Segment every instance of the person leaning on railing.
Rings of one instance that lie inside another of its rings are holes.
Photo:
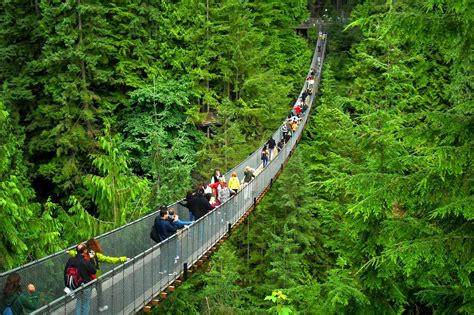
[[[176,226],[177,229],[182,229],[189,225],[190,225],[194,222],[190,221],[184,221],[180,220],[177,214],[175,209],[171,208],[170,210],[169,208],[168,215],[169,215],[168,219],[172,224]]]
[[[191,211],[191,208],[190,203],[195,193],[192,191],[188,191],[184,200],[178,202],[180,205],[188,209],[189,213],[189,221],[193,221],[194,219],[194,217]]]
[[[176,233],[178,228],[173,224],[174,220],[169,221],[169,215],[168,210],[166,206],[162,206],[161,205],[159,214],[155,219],[153,228],[156,230],[156,233],[159,237],[160,242],[175,234]]]
[[[90,261],[96,269],[96,277],[98,278],[102,274],[100,268],[100,262],[106,263],[113,264],[123,263],[127,261],[127,257],[123,256],[119,257],[115,257],[109,256],[104,255],[100,244],[98,240],[94,239],[89,239],[86,243],[86,250],[90,253],[94,253],[94,255],[90,256]],[[108,309],[108,305],[103,304],[102,293],[102,285],[98,279],[99,282],[96,286],[99,309],[99,313],[105,311]],[[67,252],[71,256],[75,257],[77,253],[75,250],[71,250]]]
[[[108,256],[104,255],[100,244],[98,240],[94,239],[89,239],[86,243],[86,247],[87,251],[94,251],[95,255],[91,260],[91,262],[96,268],[96,275],[98,278],[101,274],[100,266],[99,262],[114,264],[122,263],[126,262],[128,258],[126,256],[116,257]],[[74,257],[77,253],[76,250],[71,250],[67,252],[69,255]]]
[[[66,264],[64,272],[65,286],[71,290],[74,290],[80,286],[94,280],[96,276],[96,268],[90,261],[96,254],[92,251],[89,253],[85,244],[80,244],[76,246],[76,254],[74,257],[70,257]],[[75,315],[89,315],[91,304],[92,287],[87,287],[82,289],[76,298],[76,304]],[[76,277],[74,280],[74,274]]]

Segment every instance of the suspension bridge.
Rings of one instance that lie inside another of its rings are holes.
[[[92,288],[91,314],[99,314],[96,289],[101,289],[103,304],[109,308],[100,314],[129,314],[150,309],[149,303],[165,297],[166,291],[174,288],[174,284],[186,279],[195,266],[199,265],[222,244],[229,234],[243,222],[269,189],[292,155],[299,141],[310,114],[319,86],[326,47],[326,34],[320,34],[317,41],[310,68],[315,70],[314,83],[307,110],[302,117],[299,127],[280,152],[271,161],[266,168],[263,168],[253,180],[230,199],[179,233],[157,244],[150,239],[149,233],[158,211],[97,237],[108,256],[124,256],[131,257],[128,261],[120,265],[101,264],[102,276],[69,294],[64,293],[63,273],[65,264],[69,257],[66,251],[56,253],[4,273],[0,274],[0,288],[4,287],[7,276],[13,272],[19,273],[23,283],[34,283],[43,306],[32,314],[74,314],[76,301],[85,288]],[[261,163],[260,154],[263,144],[243,161],[225,174],[228,179],[233,171],[242,176],[246,165],[258,170]],[[188,210],[177,202],[168,207],[176,209],[180,218],[188,217]],[[277,143],[283,137],[279,127],[272,135]],[[305,81],[299,97],[307,87]]]

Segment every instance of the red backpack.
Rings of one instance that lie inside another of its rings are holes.
[[[82,278],[79,274],[77,267],[73,266],[66,268],[65,277],[65,286],[73,290],[77,289],[83,283],[83,279]]]

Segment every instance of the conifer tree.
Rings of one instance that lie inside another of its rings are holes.
[[[18,125],[6,109],[2,102],[0,102],[0,211],[0,223],[2,227],[2,232],[0,238],[0,270],[5,270],[41,257],[48,253],[60,250],[67,244],[61,236],[62,229],[71,219],[62,217],[63,211],[55,207],[54,203],[48,201],[43,205],[34,201],[35,193],[28,180],[27,168],[24,163],[22,148],[23,141],[22,128],[14,127]]]
[[[129,159],[134,169],[135,173],[143,175],[154,183],[153,196],[151,201],[153,205],[172,202],[182,197],[191,187],[191,173],[197,162],[195,154],[203,140],[201,135],[192,123],[197,109],[189,102],[193,95],[189,82],[184,80],[180,81],[170,80],[166,82],[157,82],[131,93],[131,103],[125,112],[123,118],[123,133],[125,137],[122,148],[129,150],[131,154]]]
[[[100,120],[97,116],[109,112],[111,103],[107,99],[106,86],[112,75],[112,70],[107,66],[110,55],[116,53],[110,38],[110,23],[107,18],[108,10],[103,5],[85,0],[66,1],[60,5],[54,2],[45,1],[41,3],[41,17],[40,26],[41,34],[45,40],[40,58],[32,64],[36,72],[41,74],[37,81],[42,87],[36,101],[37,105],[28,117],[29,123],[28,130],[32,135],[28,144],[30,155],[42,157],[37,165],[36,176],[43,177],[55,185],[55,193],[61,195],[80,186],[87,164],[86,155],[93,150],[96,143],[94,139],[100,132]]]
[[[4,1],[0,9],[0,82],[2,82],[2,98],[6,106],[12,110],[11,114],[15,116],[17,111],[21,111],[23,115],[29,110],[34,97],[34,92],[31,87],[35,84],[33,70],[29,63],[38,57],[41,45],[41,39],[39,29],[39,24],[40,14],[38,2],[12,1]]]
[[[99,175],[87,175],[84,179],[84,183],[87,188],[89,193],[97,206],[100,218],[106,221],[112,222],[114,226],[122,225],[127,222],[127,218],[134,211],[137,206],[141,211],[147,202],[146,197],[149,184],[147,180],[128,173],[130,172],[127,165],[127,151],[123,152],[119,152],[119,140],[117,136],[112,136],[108,125],[103,136],[99,138],[101,149],[105,151],[105,154],[96,153],[91,155],[93,165],[99,170]],[[136,204],[143,196],[145,200]]]
[[[203,275],[202,279],[205,285],[200,295],[202,299],[202,309],[212,313],[217,313],[238,312],[243,305],[243,296],[244,290],[238,284],[240,277],[240,273],[241,267],[235,253],[235,249],[231,246],[227,245],[221,247],[215,257],[213,257],[210,266],[210,270]]]
[[[465,203],[472,196],[468,177],[470,165],[469,152],[473,148],[469,131],[472,112],[466,110],[466,99],[450,95],[451,89],[443,89],[455,80],[459,90],[470,90],[458,80],[449,79],[460,61],[457,46],[447,56],[443,40],[438,44],[431,39],[432,34],[413,41],[404,28],[407,23],[436,31],[438,27],[420,26],[426,23],[451,23],[452,15],[469,20],[460,8],[449,2],[444,3],[451,14],[445,17],[438,14],[439,7],[423,7],[413,3],[400,2],[393,6],[373,6],[369,3],[359,7],[353,25],[360,26],[365,39],[353,49],[352,62],[345,70],[353,77],[346,90],[339,90],[344,96],[338,97],[333,85],[327,92],[318,115],[318,147],[327,154],[314,156],[322,173],[315,175],[325,183],[321,187],[329,193],[325,198],[339,202],[338,211],[344,218],[336,240],[329,243],[346,265],[353,269],[355,279],[362,285],[370,304],[348,304],[361,310],[378,312],[388,308],[398,312],[406,309],[425,308],[445,312],[470,312],[472,293],[465,281],[471,271],[458,268],[470,264],[467,252],[471,250],[467,240],[471,238],[471,212]],[[472,65],[471,60],[463,60],[469,69]],[[421,18],[425,9],[430,19]],[[446,273],[446,268],[454,272]]]

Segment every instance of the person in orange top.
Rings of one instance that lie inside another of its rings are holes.
[[[295,120],[292,124],[292,129],[295,133],[298,127],[298,124]]]

